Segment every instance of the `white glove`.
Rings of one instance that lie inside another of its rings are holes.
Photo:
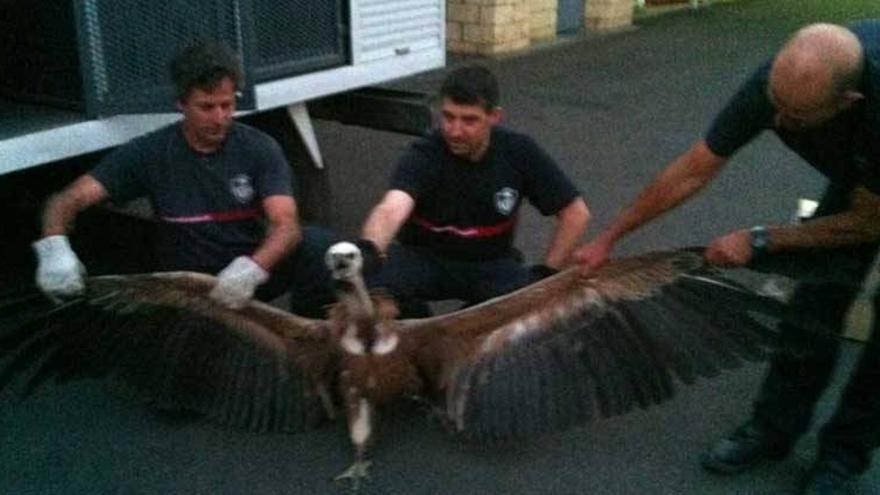
[[[269,273],[249,257],[241,256],[235,259],[217,275],[217,283],[210,293],[210,297],[221,304],[234,309],[241,308],[253,295],[257,286],[269,280]]]
[[[42,292],[55,302],[59,303],[65,298],[81,295],[85,289],[84,278],[86,273],[84,265],[80,261],[70,246],[67,236],[63,235],[52,235],[44,238],[31,244],[37,257],[36,283]]]

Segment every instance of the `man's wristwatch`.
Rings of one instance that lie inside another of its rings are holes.
[[[767,253],[769,245],[769,233],[766,227],[762,225],[758,225],[751,228],[749,232],[751,237],[750,245],[751,245],[753,258]]]

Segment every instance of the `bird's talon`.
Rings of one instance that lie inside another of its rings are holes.
[[[356,492],[359,488],[362,480],[369,478],[369,469],[372,463],[372,462],[368,460],[362,461],[355,461],[350,467],[334,478],[334,481],[340,481],[348,479],[352,481],[352,487]]]

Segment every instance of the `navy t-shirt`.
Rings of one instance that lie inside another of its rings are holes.
[[[580,194],[552,158],[527,136],[496,126],[492,131],[489,148],[481,162],[471,162],[457,157],[450,153],[440,132],[436,131],[412,144],[396,165],[391,180],[391,189],[403,190],[415,199],[415,209],[399,233],[398,240],[404,244],[426,247],[443,256],[463,260],[487,260],[511,255],[513,239],[519,209],[524,199],[528,199],[543,215],[554,215]]]
[[[716,155],[728,157],[765,129],[773,130],[785,144],[833,182],[845,186],[862,185],[880,195],[880,21],[872,20],[853,24],[848,28],[859,38],[865,53],[864,73],[858,89],[864,96],[863,100],[816,128],[794,131],[774,128],[775,111],[768,97],[768,81],[772,60],[760,66],[744,84],[713,122],[706,136],[707,145]]]
[[[109,154],[89,173],[105,187],[114,202],[122,203],[145,196],[150,202],[160,226],[158,253],[163,269],[172,270],[182,269],[216,273],[237,256],[250,255],[265,238],[266,227],[261,204],[262,199],[274,195],[292,196],[293,183],[289,166],[277,142],[257,129],[235,122],[221,148],[210,154],[198,153],[186,143],[180,123],[173,124],[132,140]]]

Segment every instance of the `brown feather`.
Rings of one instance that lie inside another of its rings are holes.
[[[339,388],[343,391],[351,387],[357,388],[363,396],[376,404],[387,402],[394,398],[420,392],[422,388],[418,370],[412,357],[413,350],[408,342],[401,342],[394,351],[388,354],[376,355],[372,354],[360,355],[351,355],[341,351],[340,369],[345,371],[345,375]],[[365,340],[372,343],[378,335],[387,334],[395,330],[397,326],[395,319],[399,313],[396,305],[393,299],[383,294],[374,294],[372,298],[376,312],[375,320],[354,322],[359,326],[358,333]],[[328,318],[334,336],[339,337],[351,321],[347,308],[344,304],[335,304],[329,309]],[[341,391],[340,396],[346,395]]]
[[[255,301],[239,311],[228,310],[205,297],[215,282],[211,276],[176,271],[176,273],[97,277],[89,278],[86,296],[57,307],[38,297],[31,298],[35,305],[43,308],[43,317],[29,318],[0,310],[4,331],[1,349],[9,349],[0,382],[0,387],[17,373],[37,363],[28,391],[47,378],[87,374],[117,376],[159,407],[195,409],[218,421],[252,429],[303,429],[315,419],[316,398],[310,391],[335,368],[326,322],[298,317]]]
[[[594,409],[603,416],[620,414],[668,399],[673,393],[670,371],[689,383],[697,376],[712,376],[722,369],[765,355],[754,352],[770,345],[766,329],[746,315],[746,309],[778,312],[779,305],[720,278],[718,273],[706,266],[700,254],[689,249],[614,260],[585,277],[574,267],[531,286],[456,313],[401,323],[401,335],[416,342],[418,364],[446,391],[448,413],[460,431],[481,438],[516,436],[565,427],[591,419]],[[696,296],[678,287],[696,286]],[[738,324],[748,330],[740,333]]]
[[[326,321],[302,318],[254,301],[238,312],[219,306],[206,296],[215,279],[185,272],[90,278],[86,298],[34,315],[23,316],[21,301],[0,307],[0,321],[5,319],[4,307],[25,320],[19,328],[0,336],[0,350],[8,355],[0,386],[26,367],[38,362],[37,383],[51,376],[76,375],[85,367],[94,375],[119,375],[157,403],[196,409],[216,420],[255,429],[299,429],[310,425],[320,414],[323,392],[335,392],[335,401],[344,403],[351,422],[356,421],[362,398],[376,405],[410,393],[440,399],[448,417],[462,434],[481,439],[500,439],[558,429],[661,402],[673,396],[675,377],[687,383],[762,355],[767,347],[766,328],[748,317],[747,310],[776,307],[751,292],[726,281],[704,264],[699,252],[681,250],[614,260],[586,277],[573,268],[515,292],[451,314],[419,320],[397,320],[397,307],[388,296],[373,296],[372,307],[353,296],[330,308]],[[396,345],[376,353],[376,344],[398,338]],[[347,349],[341,342],[344,334],[354,336]]]

